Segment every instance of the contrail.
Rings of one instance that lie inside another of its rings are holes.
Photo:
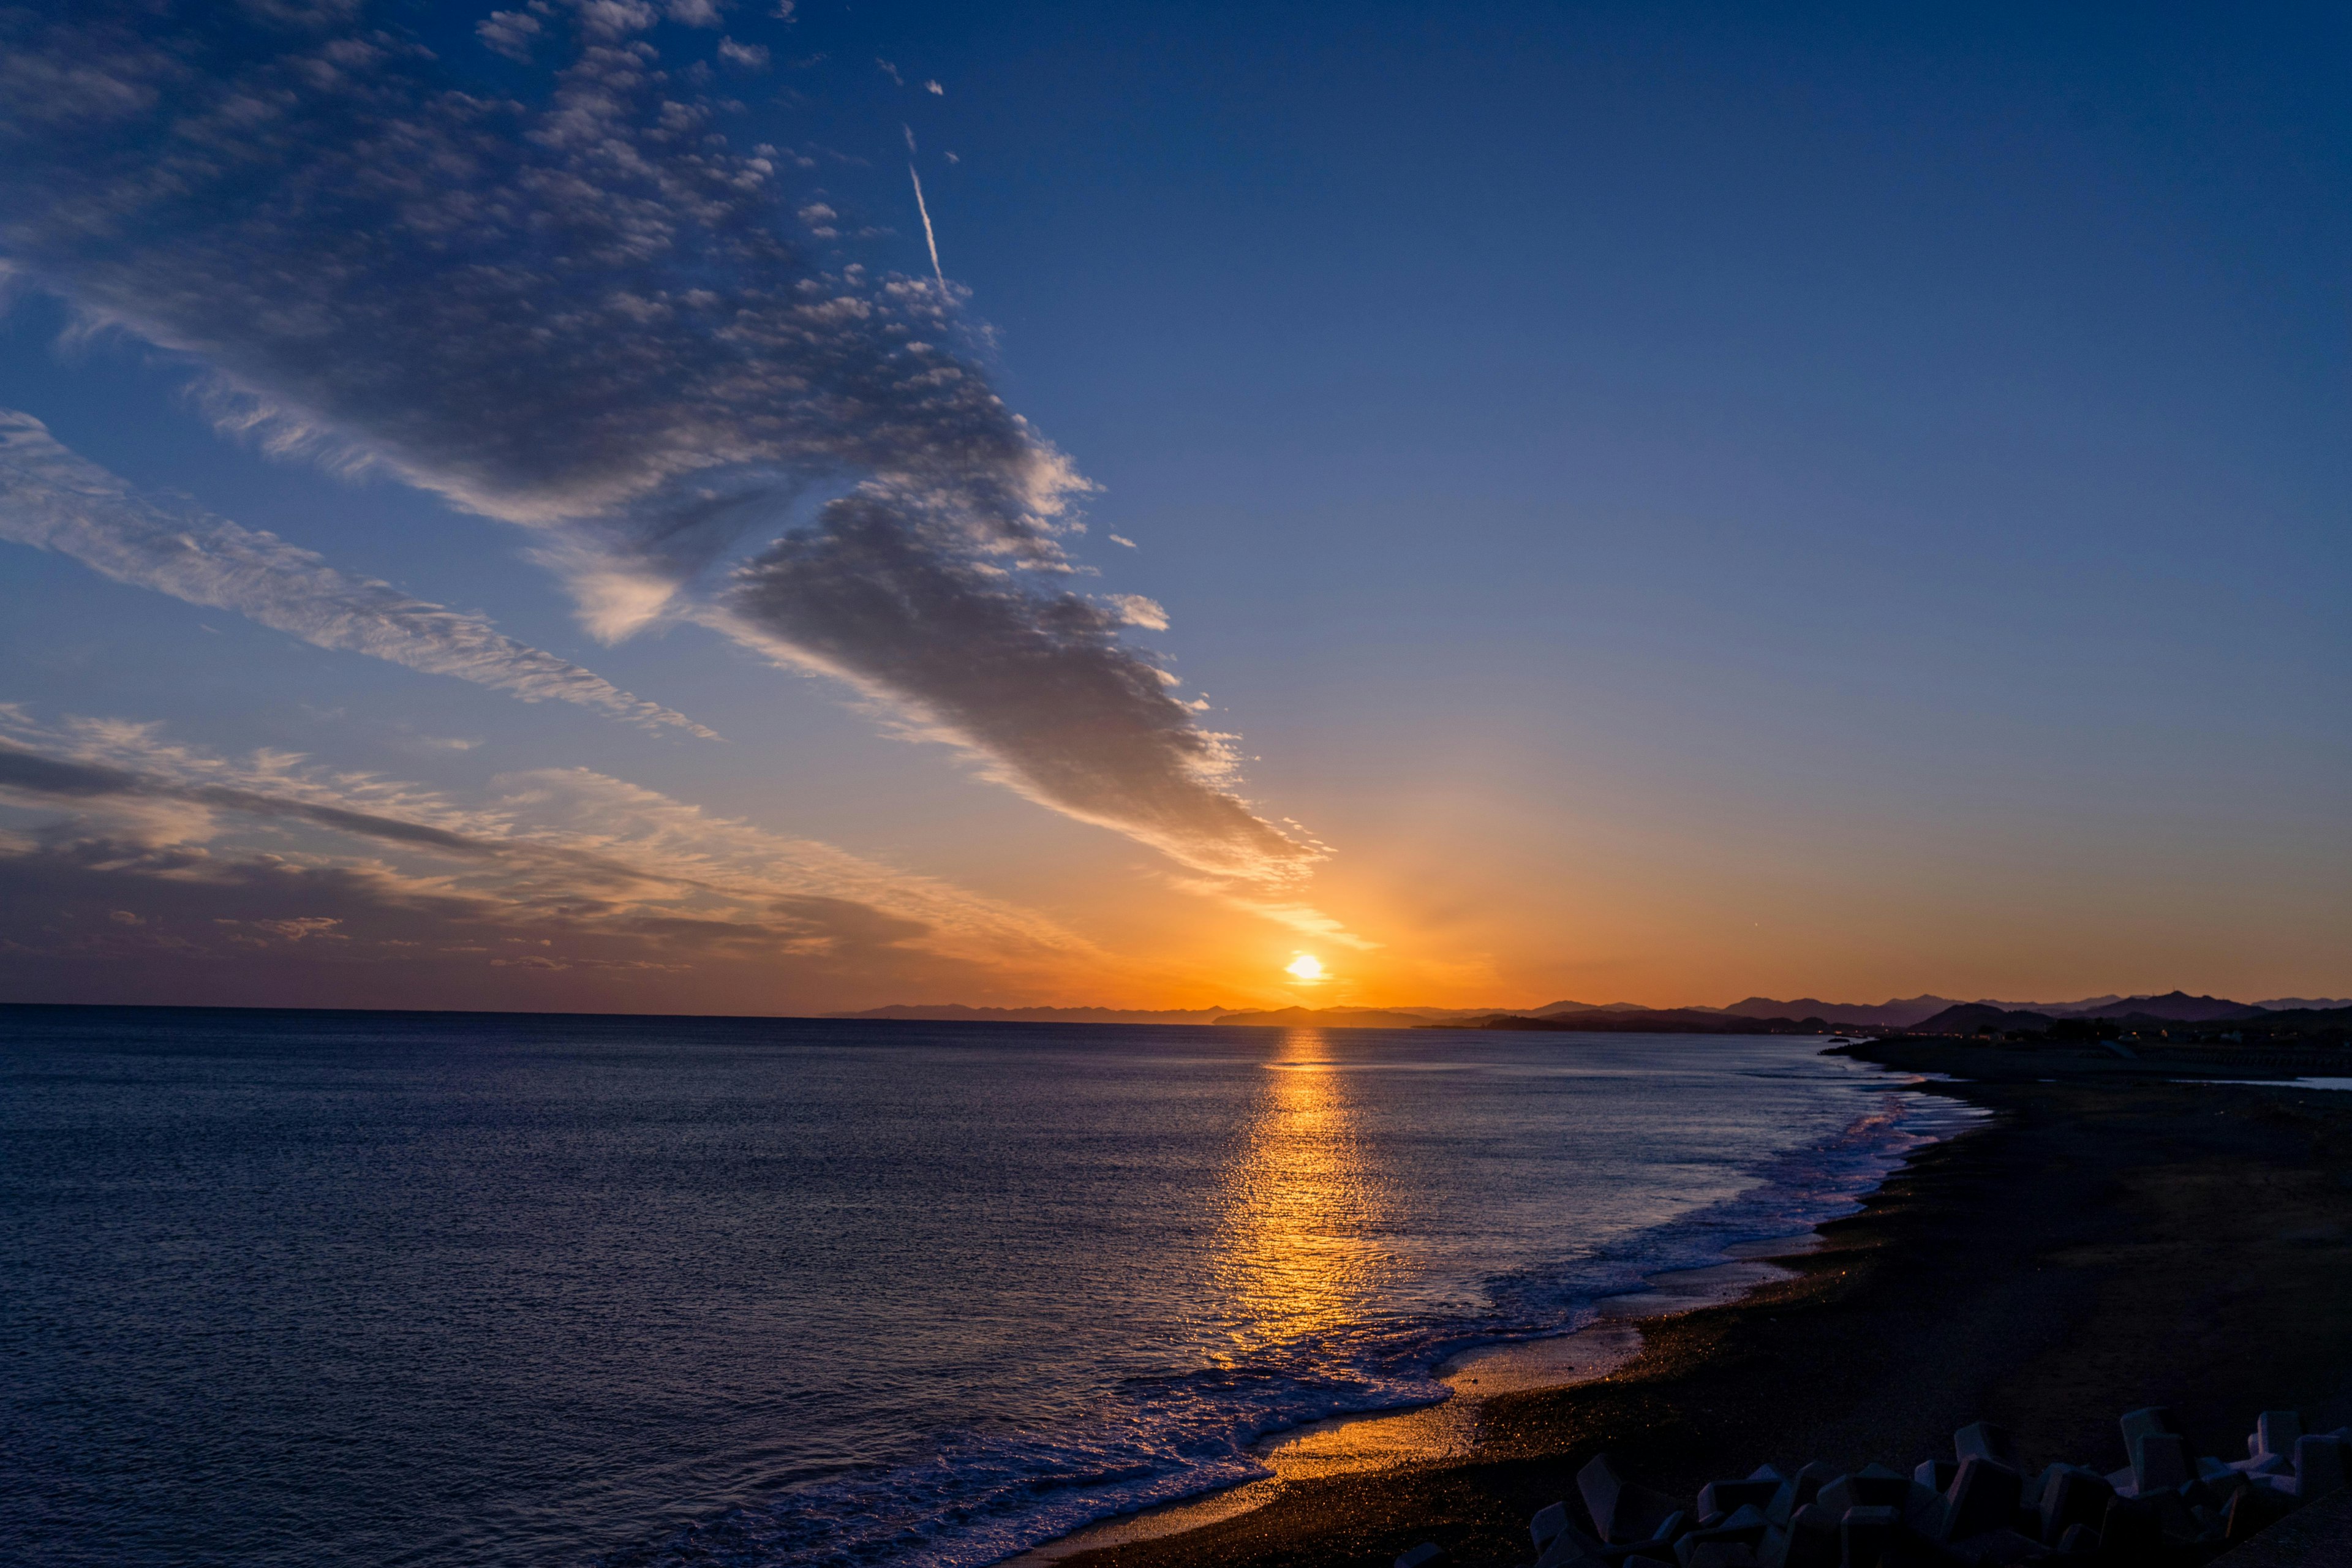
[[[943,301],[948,300],[949,295],[940,266],[934,228],[929,215],[919,174],[911,158],[917,148],[910,126],[901,125],[910,153],[909,174],[926,236],[927,244]]]
[[[1063,542],[1089,488],[1075,464],[998,395],[984,349],[904,279],[904,252],[877,278],[815,252],[819,174],[682,139],[668,108],[691,68],[608,40],[652,32],[657,11],[700,16],[713,5],[577,5],[573,58],[596,82],[593,110],[567,87],[543,106],[486,110],[459,72],[419,50],[385,57],[356,0],[301,5],[303,29],[216,49],[207,7],[121,0],[42,6],[0,2],[0,64],[38,79],[0,95],[0,261],[17,278],[188,357],[213,422],[338,470],[371,468],[484,518],[527,525],[590,626],[614,637],[656,617],[706,617],[752,651],[821,674],[1039,805],[1164,850],[1191,873],[1258,884],[1262,899],[1286,902],[1325,852],[1256,814],[1238,793],[1241,754],[1127,637],[1139,608],[1084,594]],[[206,603],[226,603],[244,558],[212,565],[215,539],[163,500],[138,576],[192,581],[180,532],[206,544]],[[550,235],[662,235],[659,246],[587,244],[561,268],[541,265]],[[365,581],[353,592],[405,626],[407,596]],[[92,58],[116,65],[133,32],[142,54],[92,89]],[[363,91],[317,65],[367,57]],[[280,541],[218,534],[278,565]],[[646,309],[647,296],[704,292],[689,309]],[[0,525],[49,527],[0,499]],[[204,127],[203,155],[189,153],[181,125]],[[413,205],[385,226],[386,191]]]
[[[909,172],[919,209],[925,231],[928,247],[943,300],[947,297],[948,292],[940,265],[932,223],[929,216],[919,174],[910,162]]]

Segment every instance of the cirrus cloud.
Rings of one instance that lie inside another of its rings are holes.
[[[325,565],[320,557],[270,534],[134,494],[124,481],[66,448],[32,416],[0,407],[0,538],[68,555],[112,580],[156,590],[189,603],[230,610],[321,647],[354,651],[422,671],[451,676],[512,693],[525,701],[553,700],[574,703],[655,730],[676,729],[709,740],[716,732],[667,708],[635,697],[580,666],[505,637],[481,617],[414,598],[380,581],[355,577]]]
[[[492,16],[482,39],[509,55],[562,54],[526,98],[473,91],[416,44],[362,10],[300,27],[263,26],[191,0],[97,0],[66,13],[0,15],[1,88],[0,256],[81,310],[203,365],[215,417],[281,452],[421,485],[465,510],[539,531],[541,556],[571,584],[592,631],[616,637],[666,616],[723,626],[890,703],[1034,801],[1150,844],[1195,869],[1275,884],[1300,878],[1320,854],[1260,816],[1241,798],[1229,740],[1201,729],[1155,660],[1123,643],[1116,619],[1064,589],[1075,505],[1089,489],[1068,459],[1003,404],[971,352],[961,297],[941,281],[814,263],[791,240],[790,215],[824,205],[795,160],[764,145],[736,149],[719,127],[726,110],[667,67],[647,35],[660,14],[636,0],[579,0]],[[715,26],[719,7],[671,5],[673,20]]]

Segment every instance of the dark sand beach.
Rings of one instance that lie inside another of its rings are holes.
[[[1507,1564],[1528,1559],[1528,1515],[1573,1491],[1573,1471],[1605,1448],[1633,1476],[1679,1494],[1766,1462],[1898,1463],[1949,1455],[1952,1430],[1979,1417],[2011,1427],[2027,1461],[2125,1462],[2116,1416],[2151,1403],[2174,1406],[2192,1437],[2235,1454],[2257,1410],[2297,1406],[2323,1428],[2352,1421],[2352,1092],[2169,1082],[2174,1068],[2125,1063],[2100,1052],[1885,1041],[1855,1052],[1894,1068],[1953,1075],[1931,1086],[1995,1112],[1986,1128],[1923,1151],[1854,1216],[1824,1226],[1815,1248],[1777,1259],[1780,1276],[1726,1305],[1652,1302],[1635,1356],[1596,1380],[1492,1394],[1399,1436],[1397,1462],[1328,1474],[1298,1462],[1222,1504],[1162,1521],[1190,1527],[1145,1539],[1076,1538],[1058,1558],[1071,1568],[1172,1568],[1381,1563],[1425,1539],[1441,1542],[1459,1563]]]

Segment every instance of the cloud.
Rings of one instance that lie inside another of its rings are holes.
[[[335,933],[334,928],[344,923],[341,917],[305,916],[262,920],[252,922],[257,929],[289,942],[298,942],[314,937],[335,942],[348,941],[349,937]]]
[[[1341,921],[1312,906],[1299,902],[1271,900],[1255,896],[1230,881],[1203,878],[1174,876],[1166,879],[1178,889],[1211,900],[1322,942],[1367,952],[1379,950],[1383,944],[1349,930]]]
[[[1139,548],[1134,541],[1116,533],[1110,533],[1107,535],[1110,542],[1129,549],[1135,549]]]
[[[1103,595],[1104,601],[1111,605],[1123,624],[1155,630],[1167,630],[1171,624],[1166,610],[1155,601],[1144,595],[1129,594]]]
[[[542,33],[542,24],[526,11],[495,11],[476,26],[477,35],[486,47],[516,61],[528,63],[534,44]]]
[[[231,610],[320,647],[353,651],[428,673],[454,676],[532,700],[568,700],[653,729],[673,728],[714,740],[715,732],[677,712],[633,696],[577,665],[502,636],[486,620],[405,595],[386,584],[345,574],[272,534],[136,496],[125,482],[58,444],[40,421],[20,412],[0,408],[0,538],[66,554],[115,581],[160,591],[189,603]]]
[[[655,6],[645,0],[573,0],[572,8],[583,33],[591,37],[604,40],[617,39],[652,27],[659,17]]]
[[[968,993],[989,984],[990,972],[922,945],[920,925],[849,901],[811,898],[782,901],[759,922],[584,919],[561,909],[519,908],[468,894],[442,892],[364,862],[321,865],[267,855],[214,854],[92,837],[0,844],[0,987],[19,1000],[251,1005],[749,1014],[809,1013],[897,994]],[[140,904],[136,925],[112,918],[123,900]]]
[[[730,37],[722,37],[717,49],[718,57],[722,60],[748,70],[765,70],[770,63],[771,56],[768,48],[762,45],[740,43]]]
[[[204,918],[241,922],[239,941],[359,940],[358,924],[338,902],[361,896],[375,910],[406,910],[404,919],[481,936],[524,930],[614,959],[690,965],[717,950],[747,963],[787,954],[821,955],[840,941],[1008,976],[1118,967],[1095,946],[1035,913],[815,842],[776,834],[587,769],[551,769],[502,776],[489,798],[467,803],[415,784],[327,769],[286,752],[261,752],[242,761],[174,742],[154,725],[87,720],[46,727],[15,706],[0,706],[0,807],[49,814],[36,834],[0,830],[0,862],[30,859],[116,872],[105,913],[110,924],[152,925],[153,881],[237,887],[267,882],[341,889],[324,904],[291,897],[261,912],[233,897]]]
[[[615,637],[665,617],[699,621],[843,679],[924,732],[971,749],[986,773],[1067,815],[1131,835],[1200,869],[1280,883],[1304,874],[1319,854],[1257,816],[1241,799],[1227,739],[1198,729],[1155,662],[1121,643],[1111,622],[1055,584],[1074,569],[1064,546],[1087,486],[1069,461],[998,397],[940,282],[814,264],[791,237],[790,215],[814,199],[791,154],[727,142],[722,106],[695,96],[645,37],[657,14],[628,0],[571,0],[537,10],[565,58],[534,92],[488,98],[459,87],[425,51],[362,23],[298,34],[245,26],[192,0],[95,0],[64,13],[0,12],[0,62],[20,89],[0,95],[0,258],[98,322],[132,332],[202,365],[214,417],[278,452],[423,486],[463,509],[539,531],[539,555],[570,584],[593,631]]]
[[[922,85],[924,89],[934,95],[944,96],[944,87],[935,79],[927,79]]]
[[[824,526],[792,531],[739,571],[726,603],[738,628],[790,626],[793,636],[772,651],[866,683],[878,695],[921,693],[915,713],[931,731],[992,761],[1002,783],[1075,816],[1113,826],[1190,865],[1223,875],[1260,878],[1308,854],[1221,787],[1236,766],[1230,738],[1199,729],[1190,710],[1171,696],[1162,669],[1118,640],[1118,616],[1071,592],[1045,597],[987,562],[961,560],[930,548],[907,499],[856,495],[827,506]]]

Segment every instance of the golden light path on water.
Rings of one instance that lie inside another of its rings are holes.
[[[1267,1068],[1247,1140],[1225,1177],[1221,1246],[1211,1274],[1237,1352],[1360,1321],[1362,1303],[1379,1292],[1392,1261],[1382,1241],[1391,1218],[1390,1196],[1368,1172],[1363,1129],[1349,1091],[1348,1074],[1336,1070],[1321,1030],[1287,1031]]]
[[[1430,1070],[1436,1050],[1346,1049],[1327,1031],[1300,1028],[1283,1032],[1266,1058],[1223,1173],[1198,1341],[1214,1362],[1234,1370],[1283,1364],[1276,1347],[1322,1334],[1344,1336],[1373,1321],[1430,1256],[1432,1216],[1412,1212],[1412,1161],[1431,1157],[1413,1137],[1418,1113],[1363,1086],[1397,1072]],[[1786,1234],[1726,1247],[1728,1261],[1648,1275],[1645,1287],[1597,1302],[1591,1321],[1571,1333],[1472,1346],[1431,1370],[1450,1397],[1417,1407],[1310,1419],[1250,1445],[1265,1478],[1092,1523],[1012,1559],[1003,1568],[1053,1568],[1069,1557],[1229,1520],[1307,1480],[1466,1456],[1473,1450],[1487,1397],[1607,1376],[1640,1353],[1639,1318],[1712,1304],[1790,1274],[1766,1258],[1808,1249],[1815,1237]],[[1475,1303],[1453,1312],[1466,1321]]]

